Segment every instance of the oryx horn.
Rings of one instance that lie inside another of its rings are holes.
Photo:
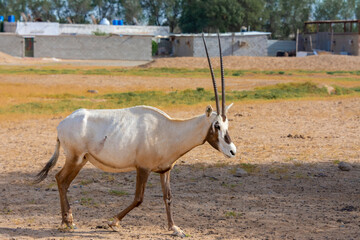
[[[207,47],[204,36],[204,33],[202,33],[203,43],[204,41],[205,50],[207,57],[210,70],[213,83],[214,92],[215,94],[216,108],[217,114],[220,115],[219,99],[218,94],[216,83],[214,75],[213,70],[209,56],[208,52]]]
[[[225,120],[226,116],[225,109],[225,87],[224,72],[223,63],[222,52],[220,38],[219,32],[217,33],[218,39],[219,48],[220,56],[220,60],[221,74],[221,78],[222,96],[222,113],[221,113],[224,120]]]

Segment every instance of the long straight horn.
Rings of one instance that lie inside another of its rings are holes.
[[[224,120],[225,120],[226,116],[225,109],[225,88],[224,71],[223,64],[222,51],[221,47],[220,36],[219,32],[217,33],[218,39],[219,48],[220,54],[220,60],[221,74],[221,78],[222,96],[222,112],[221,114]]]
[[[213,83],[214,93],[215,94],[216,108],[217,114],[220,115],[219,99],[218,94],[216,83],[214,75],[213,70],[209,56],[208,52],[207,47],[204,36],[204,33],[202,33],[202,37],[204,44],[207,57],[210,70]]]

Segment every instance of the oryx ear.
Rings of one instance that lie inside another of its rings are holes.
[[[205,113],[207,117],[209,117],[213,111],[213,107],[212,109],[211,105],[208,105],[206,108],[206,112]]]
[[[227,115],[228,111],[233,105],[233,103],[229,104],[231,105],[226,106],[225,111],[225,115]]]

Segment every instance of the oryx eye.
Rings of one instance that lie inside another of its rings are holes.
[[[220,130],[220,127],[219,122],[215,122],[214,127],[216,130]]]

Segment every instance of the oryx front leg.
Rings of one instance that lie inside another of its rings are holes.
[[[163,194],[163,198],[166,208],[167,215],[168,221],[168,229],[174,231],[172,235],[183,237],[185,237],[186,236],[184,232],[178,227],[174,224],[171,208],[172,196],[170,186],[170,170],[166,172],[161,174],[160,175],[162,188]]]
[[[114,220],[108,225],[115,231],[117,231],[117,227],[122,218],[134,208],[139,206],[143,201],[145,188],[148,177],[150,173],[150,171],[146,169],[141,168],[137,168],[136,186],[136,190],[134,199],[131,205],[129,206],[114,217]]]
[[[70,205],[67,198],[67,191],[70,185],[73,180],[77,175],[81,169],[87,162],[85,158],[81,159],[79,164],[78,158],[74,156],[75,157],[67,157],[65,164],[61,170],[55,176],[57,181],[60,198],[61,209],[62,213],[62,225],[66,224],[65,229],[72,229],[76,226],[73,223],[72,209],[71,211]]]

